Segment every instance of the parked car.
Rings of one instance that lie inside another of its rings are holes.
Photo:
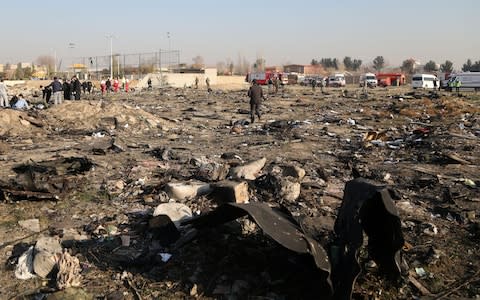
[[[325,80],[323,77],[319,76],[307,76],[309,77],[305,77],[300,84],[300,85],[305,86],[310,86],[312,85],[312,81],[314,80],[316,81],[316,85],[319,86],[322,84],[325,86]]]
[[[327,79],[327,85],[330,87],[344,87],[346,84],[345,78],[344,74],[332,74],[334,75],[330,75]]]
[[[375,74],[371,73],[365,73],[360,76],[359,84],[361,88],[362,87],[365,85],[366,82],[367,86],[368,87],[377,87],[378,83],[378,81]]]

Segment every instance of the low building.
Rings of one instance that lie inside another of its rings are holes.
[[[283,68],[285,73],[294,73],[308,75],[322,75],[326,74],[324,68],[320,65],[306,65],[293,64],[289,65],[285,65]]]

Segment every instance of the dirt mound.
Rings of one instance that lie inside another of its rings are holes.
[[[31,122],[35,123],[32,118],[28,116],[27,112],[10,109],[3,109],[0,114],[0,136],[4,136],[6,135],[11,136],[28,135],[29,132],[34,134],[43,130]]]
[[[102,129],[106,130],[117,129],[123,129],[131,132],[155,129],[168,130],[168,125],[166,121],[140,109],[123,104],[119,104],[103,100],[99,101],[66,101],[62,104],[58,106],[54,106],[45,111],[45,115],[50,125],[56,128],[74,128],[78,130],[95,130]]]

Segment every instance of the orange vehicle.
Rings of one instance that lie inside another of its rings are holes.
[[[401,73],[378,73],[376,75],[378,82],[378,86],[384,86],[382,87],[391,86],[397,86],[404,85],[406,84],[405,75]]]

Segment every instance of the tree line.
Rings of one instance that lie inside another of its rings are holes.
[[[439,72],[452,73],[454,70],[452,61],[448,60],[441,64],[437,64],[434,60],[429,60],[423,67],[423,71],[428,72]],[[320,65],[327,69],[332,69],[339,70],[341,66],[340,61],[336,58],[322,58],[318,60],[316,59],[311,59],[311,65]],[[362,65],[362,59],[353,59],[349,56],[346,56],[343,60],[343,65],[346,71],[358,71]],[[410,58],[403,61],[400,67],[401,71],[408,74],[412,74],[419,71],[419,67],[414,59]],[[476,72],[480,72],[480,60],[473,62],[470,58],[462,66],[461,70],[465,72],[469,71]],[[377,71],[381,71],[386,66],[386,62],[383,56],[377,56],[372,61],[372,68]]]

